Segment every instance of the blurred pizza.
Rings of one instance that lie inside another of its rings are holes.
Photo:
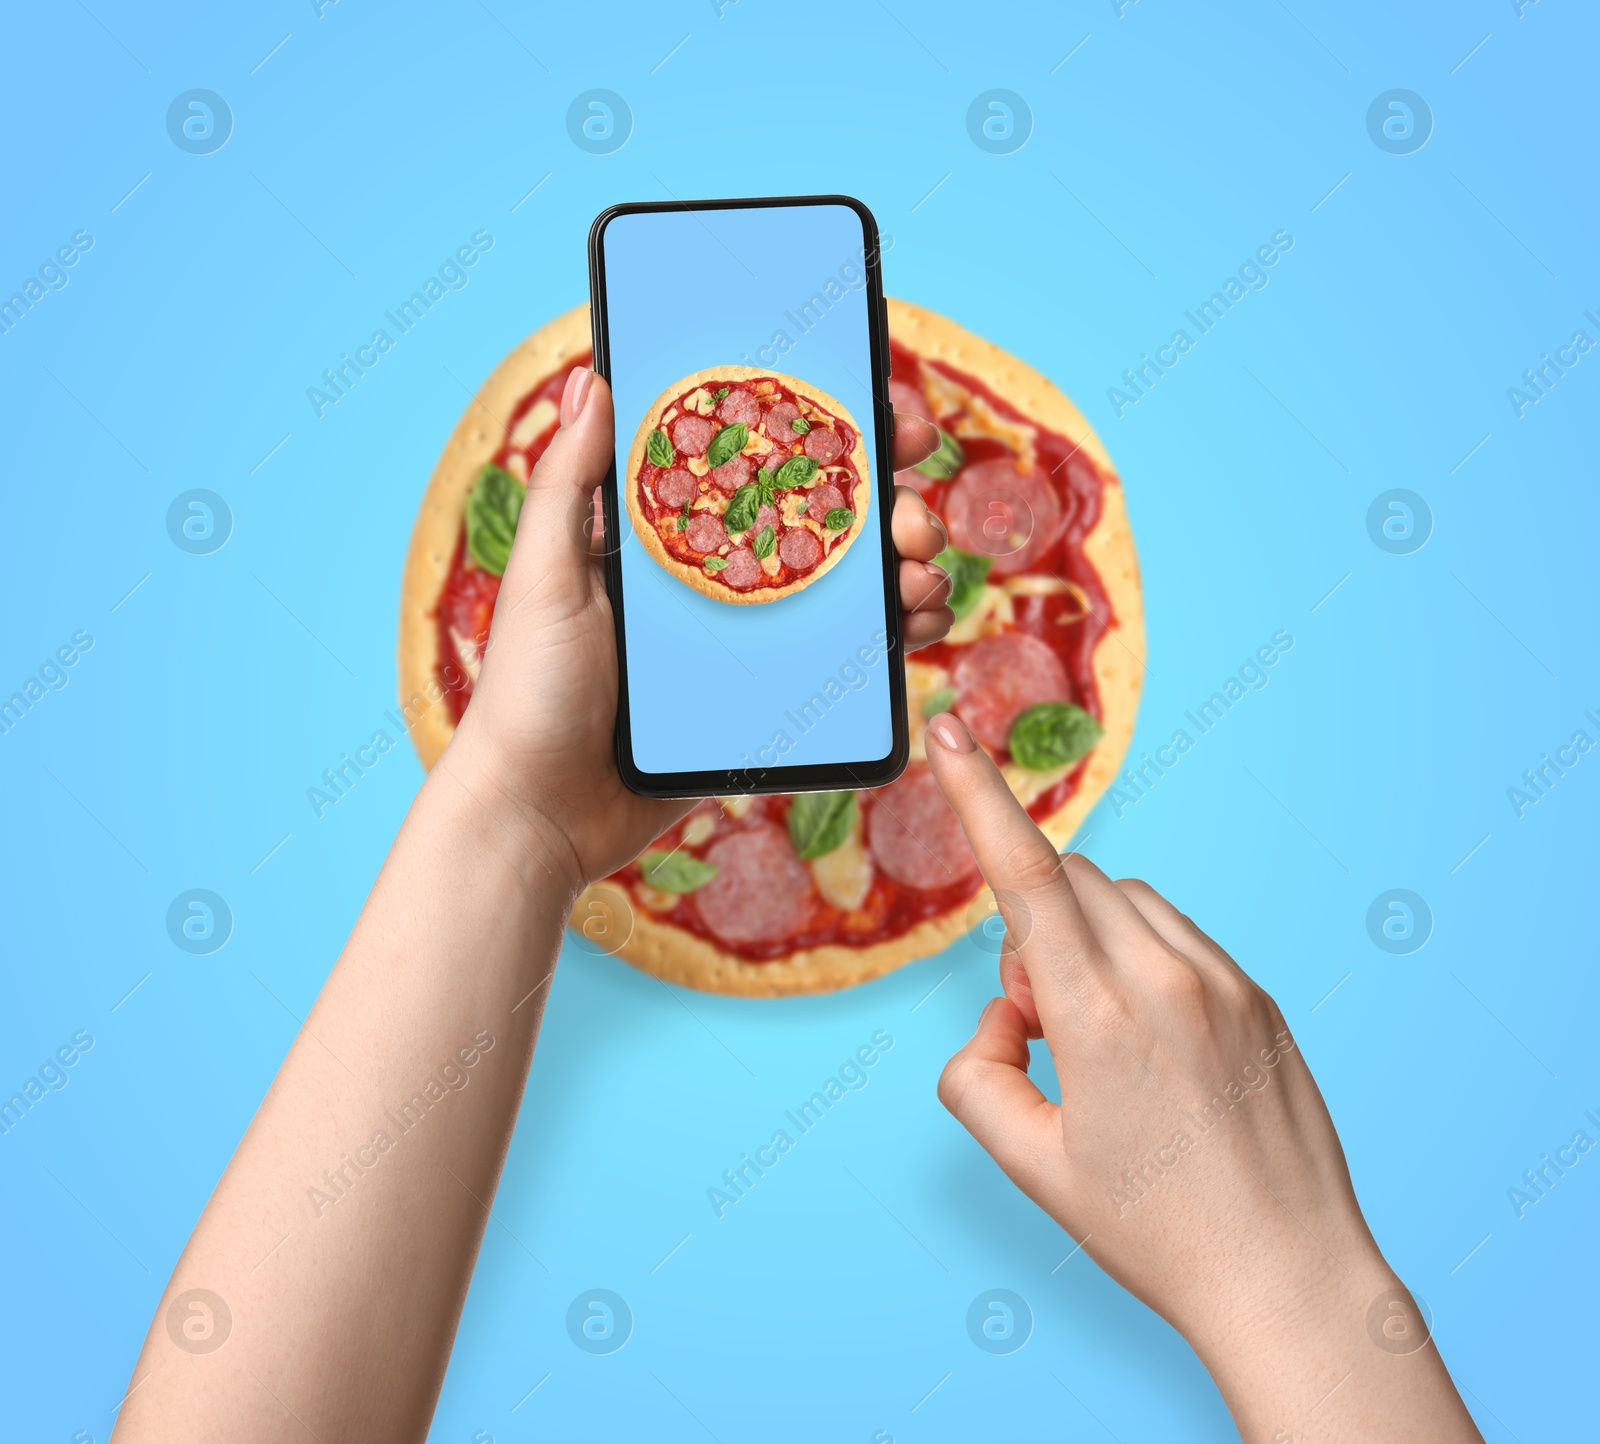
[[[963,719],[1051,840],[1063,847],[1116,773],[1134,728],[1144,648],[1139,574],[1120,481],[1104,448],[1072,401],[1035,369],[935,312],[889,299],[893,407],[933,422],[942,433],[939,452],[897,480],[914,485],[947,526],[952,547],[939,558],[953,576],[956,624],[946,639],[906,658],[912,763],[895,783],[872,791],[706,799],[637,860],[580,896],[571,923],[597,946],[665,979],[712,991],[767,997],[850,987],[946,947],[994,910],[960,826],[932,780],[923,744],[926,719],[947,708]],[[526,481],[557,427],[559,401],[568,372],[591,361],[588,309],[580,306],[536,331],[496,368],[445,448],[416,521],[405,577],[400,634],[400,692],[424,766],[437,760],[470,700]],[[708,425],[673,441],[672,464],[740,420],[717,412],[735,391],[735,377],[712,378]],[[712,490],[685,464],[696,485],[668,484],[679,513]],[[813,392],[809,397],[848,438],[861,435],[840,408]],[[751,390],[741,413],[770,421],[776,394]],[[767,466],[751,465],[752,475],[716,492],[727,504]],[[654,499],[674,467],[659,446]],[[797,428],[789,455],[818,459]],[[695,386],[662,401],[703,407]],[[745,380],[795,387],[776,373],[753,373]]]

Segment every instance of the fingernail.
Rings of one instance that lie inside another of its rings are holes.
[[[579,367],[570,372],[565,385],[560,410],[560,426],[565,427],[572,425],[579,417],[589,393],[594,374],[591,369]]]
[[[928,728],[943,746],[954,753],[969,754],[975,750],[975,744],[968,730],[952,713],[941,713],[931,720]]]
[[[912,610],[919,612],[934,610],[946,605],[953,592],[953,582],[948,573],[935,564],[925,562],[921,564],[933,584],[932,588]]]
[[[988,1016],[1000,1000],[999,998],[994,998],[989,1001],[981,1011],[976,1025],[981,1028]]]
[[[943,539],[946,549],[950,544],[948,530],[940,517],[930,511],[928,519]]]

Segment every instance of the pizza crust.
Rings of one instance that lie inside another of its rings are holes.
[[[462,416],[443,451],[425,493],[413,531],[403,579],[398,655],[401,706],[421,710],[421,718],[411,727],[411,737],[424,767],[432,769],[455,730],[440,692],[436,606],[455,557],[471,482],[480,467],[498,452],[506,432],[506,422],[521,399],[552,374],[592,349],[589,307],[584,303],[555,318],[522,341],[492,372]]]
[[[1104,482],[1100,517],[1083,546],[1108,595],[1113,617],[1092,658],[1105,735],[1092,753],[1073,797],[1039,824],[1058,849],[1066,845],[1118,771],[1133,732],[1144,667],[1143,608],[1137,561],[1120,480],[1103,446],[1077,407],[1043,374],[936,312],[888,298],[890,334],[921,357],[943,361],[976,377],[1036,422],[1072,440],[1092,458]],[[569,922],[587,950],[614,955],[668,982],[725,994],[766,997],[825,992],[853,986],[940,951],[993,912],[993,895],[984,887],[969,902],[918,924],[898,938],[860,948],[829,944],[768,963],[748,963],[701,938],[652,917],[615,882],[600,880],[580,894]],[[507,417],[522,395],[591,347],[587,305],[574,308],[528,337],[493,371],[446,445],[422,503],[412,540],[403,586],[399,662],[402,704],[438,692],[435,606],[453,559],[472,476],[499,448]],[[425,768],[437,762],[454,729],[441,699],[428,707],[410,733]]]
[[[619,482],[631,524],[650,557],[677,580],[715,601],[734,604],[759,604],[779,600],[800,592],[828,571],[862,532],[870,503],[871,481],[864,434],[851,413],[834,398],[809,383],[776,371],[735,365],[706,368],[679,379],[658,396],[647,411],[637,431]],[[853,428],[857,439],[848,457],[858,476],[852,495],[855,522],[837,540],[827,555],[810,573],[780,588],[760,587],[741,592],[713,580],[701,567],[680,561],[667,550],[656,529],[640,507],[636,477],[646,458],[648,438],[661,414],[676,398],[714,380],[748,381],[760,378],[771,379]]]

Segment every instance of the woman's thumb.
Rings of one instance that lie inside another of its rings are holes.
[[[611,464],[614,444],[611,396],[607,383],[589,368],[577,368],[569,375],[561,401],[559,429],[535,467],[530,481],[504,583],[516,596],[552,577],[585,574],[596,521],[593,514],[594,497]]]

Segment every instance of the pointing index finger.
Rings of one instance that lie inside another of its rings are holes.
[[[927,755],[935,780],[957,814],[986,879],[1017,938],[1016,944],[1047,1035],[1065,1022],[1075,1008],[1084,979],[1106,967],[1096,937],[1063,870],[1060,856],[1012,793],[996,765],[952,714],[941,713],[929,721]]]

